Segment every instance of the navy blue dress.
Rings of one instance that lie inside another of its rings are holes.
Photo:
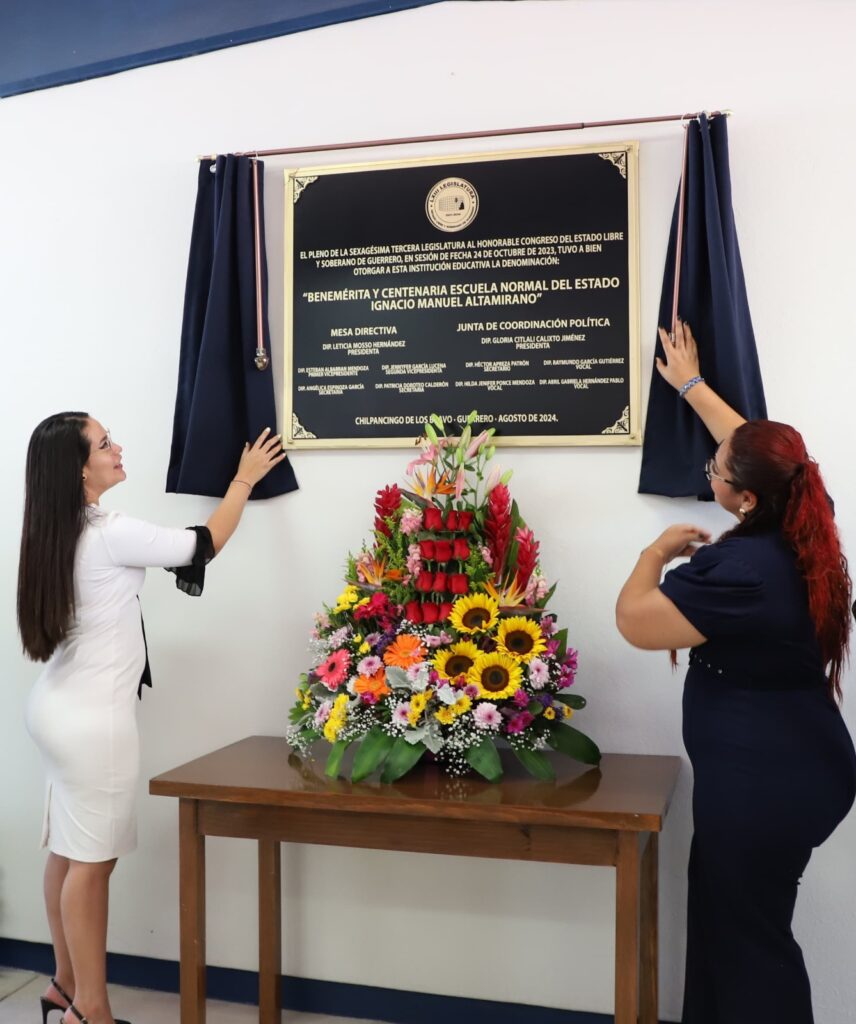
[[[683,736],[694,774],[693,809],[694,829],[689,868],[687,955],[683,1024],[813,1024],[810,987],[801,951],[790,929],[798,886],[813,849],[825,841],[848,812],[856,794],[856,756],[849,733],[829,692],[808,606],[807,590],[791,548],[777,532],[729,538],[701,549],[689,562],[666,574],[660,589],[708,640],[691,650],[683,700]]]

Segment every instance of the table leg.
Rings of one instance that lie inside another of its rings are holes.
[[[616,952],[615,975],[615,1024],[637,1024],[639,993],[639,929],[640,877],[639,832],[619,832],[618,843],[616,894]]]
[[[653,832],[648,835],[647,844],[642,857],[641,870],[640,935],[640,1005],[639,1024],[657,1024],[658,1020],[658,834]]]
[[[179,859],[180,877],[179,882],[180,926],[180,1024],[206,1024],[206,977],[205,838],[198,830],[198,803],[194,799],[180,798],[179,803]]]
[[[280,842],[259,839],[259,1024],[280,1024],[281,1018],[281,871]]]

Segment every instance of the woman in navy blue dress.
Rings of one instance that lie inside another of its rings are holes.
[[[696,346],[688,327],[679,322],[674,337],[660,331],[667,357],[657,368],[693,407],[720,445],[706,468],[717,503],[736,516],[737,525],[713,544],[706,531],[690,525],[672,526],[643,551],[617,602],[617,625],[627,641],[646,650],[691,648],[683,698],[683,733],[694,774],[693,809],[694,828],[689,867],[687,958],[683,1024],[813,1024],[811,991],[801,951],[791,929],[798,884],[814,848],[825,841],[849,811],[856,794],[856,753],[838,708],[841,673],[849,642],[851,586],[827,494],[818,469],[794,428],[765,420],[746,422],[700,379]],[[659,579],[668,561],[690,555],[692,559]]]

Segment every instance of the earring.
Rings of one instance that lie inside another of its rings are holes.
[[[741,507],[740,506],[739,513],[740,515],[744,516],[747,514],[747,510],[745,508]]]

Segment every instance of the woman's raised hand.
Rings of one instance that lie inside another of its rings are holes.
[[[286,453],[282,450],[281,435],[277,434],[270,438],[270,428],[265,428],[253,444],[246,443],[239,463],[235,478],[246,482],[251,488],[267,475],[273,467],[286,458]]]
[[[678,318],[673,339],[663,327],[659,328],[660,339],[666,356],[665,362],[657,356],[656,365],[662,377],[675,389],[679,389],[693,377],[699,376],[699,360],[696,342],[688,325]]]
[[[692,556],[697,550],[700,543],[709,543],[711,539],[710,532],[691,524],[677,524],[666,529],[648,548],[660,555],[665,564],[675,558]]]

